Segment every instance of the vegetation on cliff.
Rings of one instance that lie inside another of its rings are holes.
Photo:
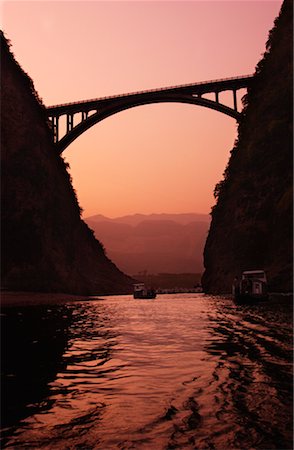
[[[9,44],[1,32],[1,246],[1,268],[2,286],[11,290],[57,291],[84,294],[99,294],[125,292],[130,291],[131,279],[125,275],[105,256],[103,246],[94,238],[93,233],[80,218],[81,211],[64,161],[54,150],[45,109],[33,85],[32,81],[15,60],[9,48]]]
[[[265,269],[268,275],[270,291],[292,291],[293,212],[292,205],[293,173],[292,138],[293,132],[292,111],[293,87],[293,7],[291,1],[285,0],[273,28],[270,32],[263,58],[257,65],[253,84],[244,98],[244,108],[238,129],[238,138],[232,151],[229,163],[224,173],[224,178],[215,188],[216,204],[212,211],[212,221],[204,252],[204,262],[205,270],[202,281],[205,291],[214,293],[229,292],[234,276],[247,269]]]

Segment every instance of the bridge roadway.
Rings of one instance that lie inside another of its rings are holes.
[[[52,128],[54,142],[58,152],[62,153],[68,145],[84,132],[98,122],[118,112],[137,106],[155,103],[174,102],[199,105],[213,109],[239,120],[241,114],[238,110],[237,99],[237,91],[249,87],[253,79],[253,75],[247,75],[236,77],[181,85],[105,97],[51,106],[47,108],[47,112]],[[219,93],[224,91],[231,91],[233,98],[233,108],[219,102]],[[59,121],[62,116],[66,116],[66,132],[60,139],[60,126]],[[206,94],[214,94],[215,101],[201,97]],[[77,117],[74,116],[79,113],[80,115],[80,121],[75,124]]]

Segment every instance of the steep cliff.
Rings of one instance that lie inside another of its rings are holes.
[[[268,276],[270,291],[287,292],[292,290],[292,258],[293,246],[292,235],[293,223],[292,194],[293,181],[292,142],[293,125],[292,121],[293,77],[293,7],[291,1],[286,0],[282,6],[279,17],[275,21],[274,27],[270,33],[263,59],[257,64],[254,82],[244,100],[244,109],[238,129],[238,136],[222,181],[216,186],[215,195],[217,202],[212,211],[212,221],[204,252],[204,262],[205,270],[202,281],[205,292],[216,293],[230,292],[233,278],[244,270],[257,269],[265,269]]]
[[[35,90],[31,79],[23,71],[15,60],[9,49],[9,45],[1,32],[1,246],[1,267],[2,287],[13,290],[25,290],[87,294],[121,293],[130,291],[132,280],[121,272],[105,255],[102,245],[94,238],[93,233],[80,218],[80,210],[64,160],[55,153],[46,119],[45,110]]]

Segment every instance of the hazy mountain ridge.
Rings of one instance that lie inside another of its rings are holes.
[[[80,218],[80,209],[63,159],[55,152],[47,123],[46,113],[34,88],[32,81],[15,60],[9,49],[9,45],[1,32],[1,194],[1,277],[2,287],[11,290],[25,290],[55,292],[65,292],[79,294],[98,294],[130,292],[132,280],[126,276],[105,256],[103,248],[86,224]]]
[[[265,269],[268,276],[270,290],[287,292],[293,289],[293,169],[293,2],[286,0],[282,6],[280,15],[275,21],[275,26],[270,32],[263,59],[257,64],[254,82],[245,99],[245,106],[238,129],[238,137],[223,179],[216,187],[215,192],[217,203],[212,212],[212,220],[204,254],[205,271],[202,281],[205,291],[215,293],[230,292],[233,277],[247,269]]]
[[[166,213],[153,213],[151,214],[137,214],[127,215],[119,217],[113,218],[109,218],[103,215],[97,214],[99,215],[90,216],[85,219],[86,223],[87,221],[96,222],[109,221],[113,223],[115,222],[128,224],[131,225],[136,225],[146,220],[151,221],[155,221],[170,220],[182,224],[187,224],[191,222],[196,222],[201,221],[206,222],[210,222],[211,218],[209,214],[191,213],[180,213],[176,214]]]
[[[122,219],[129,224],[118,222],[121,218],[105,220],[104,216],[96,216],[85,219],[90,228],[94,230],[95,234],[102,242],[108,255],[118,266],[122,270],[129,274],[133,274],[146,270],[150,273],[170,272],[175,273],[193,272],[203,272],[203,249],[208,230],[209,215],[187,214],[168,215],[163,214],[153,215],[141,215],[137,214],[133,216],[127,216]],[[185,223],[189,219],[203,217],[207,220],[202,222],[196,221]],[[175,220],[167,219],[174,216]]]

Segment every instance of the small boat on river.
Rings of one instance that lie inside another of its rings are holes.
[[[261,301],[268,300],[267,279],[264,270],[252,270],[248,271],[243,271],[242,276],[240,282],[237,276],[235,279],[232,288],[234,297],[237,302],[246,302]]]
[[[136,283],[138,284],[134,284],[134,293],[133,295],[135,299],[152,299],[156,298],[156,292],[154,289],[146,288],[144,283]]]

